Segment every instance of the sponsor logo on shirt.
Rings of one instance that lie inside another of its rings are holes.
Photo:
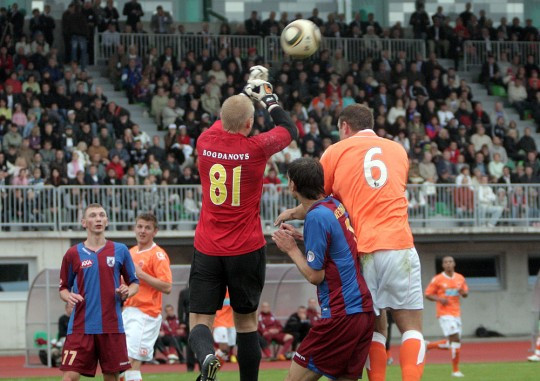
[[[109,267],[113,267],[115,264],[115,257],[106,257],[107,264]]]
[[[307,257],[307,261],[309,262],[313,262],[315,258],[315,254],[310,250],[309,252],[308,250]]]
[[[306,361],[305,357],[301,355],[297,352],[295,352],[294,356],[299,358],[304,361]]]
[[[81,268],[88,268],[92,266],[93,264],[92,260],[83,260],[81,264]]]

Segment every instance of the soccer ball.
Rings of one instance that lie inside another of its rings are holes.
[[[316,24],[311,21],[303,19],[299,19],[292,22],[285,27],[281,34],[281,46],[285,53],[295,59],[304,59],[314,54],[320,46],[321,38],[321,34],[319,29]]]

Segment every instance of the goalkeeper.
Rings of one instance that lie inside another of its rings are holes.
[[[269,158],[289,145],[297,136],[297,129],[289,116],[279,105],[264,67],[257,66],[252,68],[250,78],[243,94],[230,97],[223,103],[219,120],[198,138],[197,149],[203,197],[200,219],[195,232],[194,251],[189,281],[190,295],[190,330],[189,343],[201,365],[200,381],[214,381],[221,364],[214,353],[212,330],[215,312],[221,308],[228,287],[234,321],[237,332],[238,361],[241,381],[257,381],[261,354],[257,333],[257,319],[256,312],[265,279],[266,256],[265,251],[266,242],[263,235],[260,217],[260,204],[264,169]],[[253,100],[268,110],[276,126],[271,131],[249,137],[254,121]]]

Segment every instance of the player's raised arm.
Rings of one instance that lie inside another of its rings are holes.
[[[280,107],[277,95],[273,93],[273,88],[269,81],[258,79],[250,80],[244,89],[247,95],[262,106],[265,107],[270,114],[276,126],[284,127],[289,133],[292,140],[296,140],[298,136],[297,128],[287,112]]]

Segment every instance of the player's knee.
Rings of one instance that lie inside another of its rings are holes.
[[[235,325],[237,332],[243,333],[247,333],[252,332],[257,330],[257,318],[256,311],[248,314],[242,314],[234,312],[234,319]]]

